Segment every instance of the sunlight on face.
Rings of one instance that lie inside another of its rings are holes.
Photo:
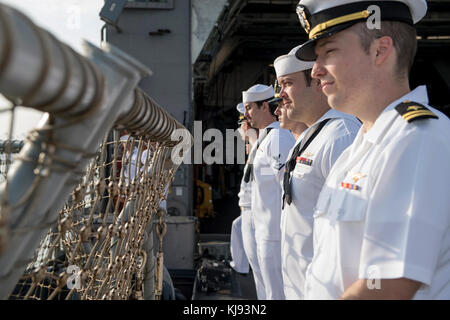
[[[313,105],[311,98],[311,87],[307,86],[304,73],[302,72],[296,72],[278,78],[281,87],[280,96],[283,100],[283,106],[286,110],[286,114],[289,119],[294,121],[305,122],[305,117],[307,117],[310,109]]]
[[[263,112],[262,107],[258,109],[258,105],[254,102],[247,102],[249,103],[245,103],[244,108],[245,106],[245,112],[244,116],[245,116],[252,127],[261,129],[260,128],[261,124],[262,112]]]
[[[322,91],[327,96],[329,105],[335,109],[346,112],[350,112],[361,103],[363,97],[371,87],[371,65],[370,56],[365,53],[361,47],[359,37],[352,31],[348,29],[327,38],[319,40],[316,46],[315,51],[317,55],[317,59],[313,69],[312,75],[314,79],[319,79]]]
[[[287,113],[286,108],[283,107],[282,102],[280,102],[279,105],[275,111],[275,113],[278,117],[278,121],[280,122],[280,127],[284,129],[290,129],[289,126],[289,120],[286,113]]]

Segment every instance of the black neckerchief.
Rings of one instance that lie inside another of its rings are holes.
[[[330,119],[325,119],[318,125],[316,129],[306,142],[303,145],[301,149],[300,148],[303,140],[295,146],[295,147],[290,158],[286,163],[285,171],[284,175],[283,184],[283,188],[284,192],[283,197],[283,202],[282,209],[284,209],[285,199],[289,206],[292,202],[292,198],[290,180],[290,174],[294,169],[296,165],[296,161],[297,157],[301,155],[303,152],[309,145],[319,133],[325,125]]]
[[[257,140],[257,144],[254,150],[252,148],[253,154],[251,153],[249,156],[248,162],[244,170],[244,180],[247,184],[249,181],[254,179],[253,174],[253,161],[257,151],[259,147],[263,140],[267,137],[269,133],[273,128],[266,128],[266,134],[259,139]]]

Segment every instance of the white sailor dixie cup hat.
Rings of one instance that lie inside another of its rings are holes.
[[[315,62],[299,60],[295,55],[297,51],[301,46],[301,44],[292,49],[288,54],[277,57],[274,62],[274,66],[276,73],[276,78],[281,77],[290,74],[311,69],[313,68]]]
[[[290,74],[306,70],[312,69],[314,65],[314,62],[308,61],[303,61],[298,59],[295,55],[296,51],[302,46],[300,45],[294,48],[287,54],[277,57],[273,63],[277,78]],[[275,93],[275,97],[267,103],[277,103],[283,99],[279,97],[279,93]]]
[[[236,107],[237,111],[241,114],[244,114],[245,112],[245,108],[243,103],[241,102],[239,103],[238,103]]]
[[[120,137],[120,141],[123,142],[127,142],[129,138],[129,135],[124,135]]]
[[[413,25],[422,19],[425,15],[427,11],[427,4],[426,0],[413,0],[369,1],[347,0],[301,0],[297,6],[297,14],[302,26],[310,38],[296,53],[297,58],[306,61],[312,61],[316,59],[316,55],[314,49],[316,42],[320,39],[328,37],[338,32],[348,28],[357,23],[362,21],[366,21],[372,14],[369,7],[374,5],[380,7],[381,21],[398,21]]]
[[[242,92],[243,99],[243,103],[252,102],[256,102],[265,100],[274,97],[275,92],[272,86],[268,86],[260,84],[256,84],[247,90]]]

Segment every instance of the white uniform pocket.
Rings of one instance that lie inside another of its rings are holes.
[[[294,175],[297,177],[302,178],[305,174],[309,174],[312,170],[312,166],[304,164],[297,163],[294,169],[293,174]]]
[[[364,220],[368,203],[367,188],[368,179],[356,179],[354,174],[349,173],[346,177],[333,192],[330,203],[328,213],[333,220],[342,221],[355,222]]]

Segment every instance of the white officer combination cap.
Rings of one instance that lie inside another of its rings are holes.
[[[274,66],[276,73],[276,78],[297,72],[312,69],[314,65],[314,62],[300,60],[294,55],[301,46],[297,46],[291,50],[288,54],[277,57],[274,62]]]
[[[243,103],[242,102],[238,104],[237,104],[236,108],[239,113],[244,114],[245,114],[245,108]]]
[[[247,90],[242,92],[243,98],[243,103],[262,101],[270,98],[274,97],[275,93],[273,87],[260,84],[256,84]]]
[[[370,7],[376,5],[379,9],[381,21],[398,21],[413,25],[419,21],[426,15],[427,9],[427,4],[426,0],[390,0],[372,1],[350,0],[335,0],[331,1],[317,0],[300,0],[297,6],[297,14],[301,24],[308,35],[310,40],[305,43],[296,53],[297,58],[306,61],[312,61],[316,59],[316,55],[314,49],[317,40],[328,37],[338,32],[348,28],[359,22],[366,21],[372,16],[374,12]]]

